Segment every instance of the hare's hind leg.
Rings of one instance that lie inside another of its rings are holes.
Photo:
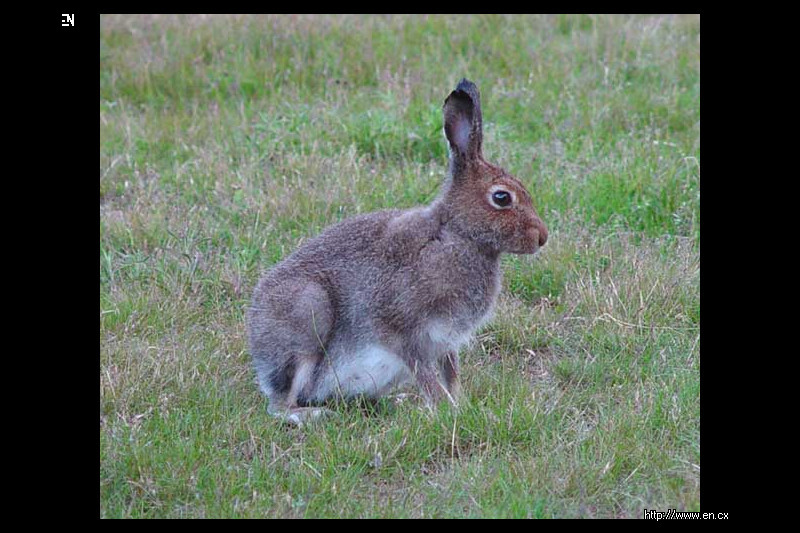
[[[302,357],[297,358],[293,375],[290,379],[289,389],[287,395],[279,395],[273,394],[270,398],[268,408],[270,414],[290,424],[300,426],[309,421],[330,413],[328,409],[320,407],[301,407],[297,405],[306,403],[304,397],[313,384],[313,374],[318,363],[318,357]]]
[[[300,425],[325,413],[324,409],[302,407],[314,385],[315,371],[324,356],[325,345],[330,334],[333,323],[333,312],[328,295],[322,286],[312,281],[288,280],[278,286],[272,285],[261,292],[254,300],[249,319],[251,349],[254,364],[261,390],[269,398],[268,413],[292,424]]]

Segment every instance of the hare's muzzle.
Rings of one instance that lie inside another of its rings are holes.
[[[542,246],[544,246],[548,238],[548,231],[546,226],[538,216],[534,216],[531,224],[528,229],[528,234],[526,240],[529,244],[528,249],[524,253],[533,254],[537,253]]]
[[[538,243],[539,247],[544,246],[547,241],[548,237],[548,231],[544,223],[538,218]]]

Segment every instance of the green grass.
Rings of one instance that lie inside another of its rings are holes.
[[[102,517],[640,517],[643,509],[699,509],[699,244],[699,16],[122,16],[101,17],[100,60],[100,508]],[[254,382],[245,340],[244,312],[259,274],[325,226],[357,213],[429,202],[444,177],[447,153],[441,130],[441,103],[458,80],[466,75],[482,88],[486,156],[526,182],[550,231],[550,241],[536,258],[506,256],[504,289],[494,318],[463,353],[463,408],[429,414],[415,402],[337,406],[337,416],[303,429],[286,427],[271,418]]]

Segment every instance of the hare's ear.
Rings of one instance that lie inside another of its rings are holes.
[[[444,131],[450,147],[451,164],[454,170],[459,169],[465,162],[482,157],[482,121],[479,90],[475,84],[465,78],[459,82],[456,88],[446,99],[443,107],[444,121]]]

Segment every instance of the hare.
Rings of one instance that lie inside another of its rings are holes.
[[[326,229],[268,271],[256,286],[247,318],[249,344],[260,389],[269,398],[268,412],[298,426],[329,411],[320,405],[333,398],[380,397],[404,382],[414,379],[428,407],[446,399],[456,405],[459,392],[459,348],[467,342],[473,332],[489,318],[501,287],[500,253],[534,254],[547,242],[548,230],[532,206],[531,197],[523,184],[503,169],[484,160],[482,153],[483,130],[479,91],[475,84],[463,78],[443,103],[444,132],[449,148],[449,173],[437,198],[429,205],[406,210],[387,210],[351,217]]]

